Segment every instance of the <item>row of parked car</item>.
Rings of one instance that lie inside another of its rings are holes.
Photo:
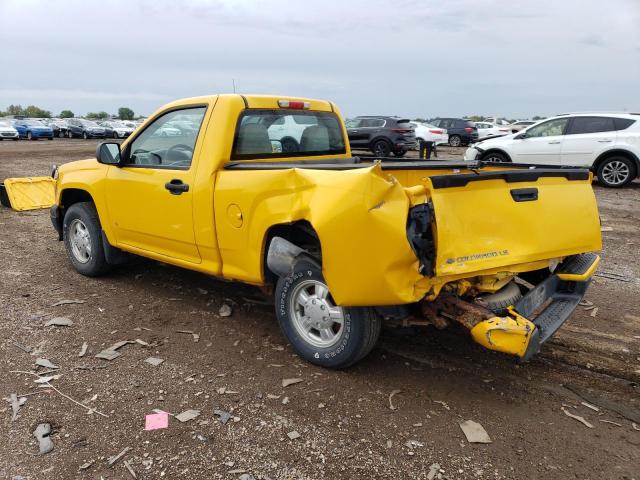
[[[17,140],[21,138],[31,140],[37,140],[43,138],[51,140],[55,137],[62,138],[112,138],[116,139],[128,137],[140,123],[115,120],[97,122],[81,118],[61,119],[54,118],[50,119],[12,118],[4,119],[0,117],[0,140],[5,139]]]
[[[405,155],[408,150],[416,149],[419,141],[432,142],[436,145],[445,144],[455,147],[466,146],[483,139],[508,135],[535,123],[534,121],[519,121],[509,125],[504,125],[487,121],[477,122],[459,118],[436,118],[428,123],[410,120],[405,118],[390,116],[359,116],[346,121],[349,140],[352,148],[369,150],[378,156],[388,156],[392,154],[399,157]]]

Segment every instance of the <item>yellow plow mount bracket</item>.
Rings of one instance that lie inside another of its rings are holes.
[[[55,202],[55,180],[50,177],[30,177],[26,178],[9,178],[4,180],[4,186],[11,206],[14,210],[21,211],[45,208],[51,207]]]
[[[518,314],[510,308],[509,310],[510,316],[502,317],[494,317],[480,322],[471,329],[471,335],[475,341],[486,348],[517,356],[523,358],[526,352],[533,333],[536,327],[532,322]]]

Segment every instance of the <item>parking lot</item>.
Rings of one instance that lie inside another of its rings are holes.
[[[640,181],[622,189],[595,188],[602,222],[603,261],[583,304],[530,364],[519,365],[511,358],[484,349],[459,332],[428,329],[384,329],[379,346],[363,362],[346,371],[329,371],[303,362],[294,354],[277,327],[272,300],[253,287],[221,281],[145,259],[98,280],[78,276],[67,260],[63,244],[57,240],[46,209],[22,213],[0,208],[0,337],[0,390],[7,398],[12,392],[27,398],[15,422],[11,421],[11,403],[3,402],[0,478],[134,478],[128,468],[139,478],[238,478],[247,473],[256,478],[426,478],[438,463],[443,479],[640,478],[640,265],[637,255],[640,238]],[[55,139],[51,142],[0,142],[0,178],[48,175],[52,165],[95,156],[96,140]],[[167,430],[144,431],[145,416],[156,408],[175,414],[191,409],[200,411],[200,416],[184,424],[171,417]],[[58,365],[57,391],[38,387],[28,373],[39,356]],[[47,456],[36,456],[38,444],[31,432],[43,421],[52,424],[55,449]],[[458,424],[466,419],[481,423],[493,441],[489,444],[468,444]],[[97,353],[122,340],[132,341],[119,349],[121,356],[110,361],[94,358]],[[465,148],[440,147],[439,159],[461,159]],[[67,317],[74,322],[69,327],[44,326],[53,317]],[[130,446],[125,462],[107,460]],[[231,317],[218,315],[223,304],[232,307]],[[165,360],[157,367],[144,362],[150,356]],[[230,413],[231,419],[224,424],[214,410]],[[85,356],[78,356],[84,341],[89,345]],[[283,387],[285,378],[302,380]],[[593,429],[568,415],[582,417]]]

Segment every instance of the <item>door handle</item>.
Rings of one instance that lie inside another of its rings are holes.
[[[551,144],[559,144],[562,142],[558,141],[551,141],[547,143]]]
[[[538,199],[538,188],[522,188],[520,189],[511,189],[510,192],[512,197],[515,202],[521,202],[534,201]]]
[[[165,184],[165,188],[173,195],[179,195],[185,192],[189,192],[189,185],[184,183],[179,179],[173,179]]]
[[[599,143],[610,143],[613,141],[609,139],[604,139],[602,140],[598,140]]]

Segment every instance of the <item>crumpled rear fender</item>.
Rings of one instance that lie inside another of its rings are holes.
[[[264,284],[263,260],[265,254],[267,233],[271,226],[305,220],[312,225],[319,237],[322,251],[323,274],[337,303],[346,306],[390,305],[416,302],[424,296],[425,291],[415,286],[423,278],[418,271],[418,261],[407,239],[407,221],[409,209],[420,192],[408,192],[392,177],[384,173],[377,164],[370,168],[339,171],[296,169],[239,171],[225,170],[220,172],[217,179],[214,204],[224,276],[256,284]]]

